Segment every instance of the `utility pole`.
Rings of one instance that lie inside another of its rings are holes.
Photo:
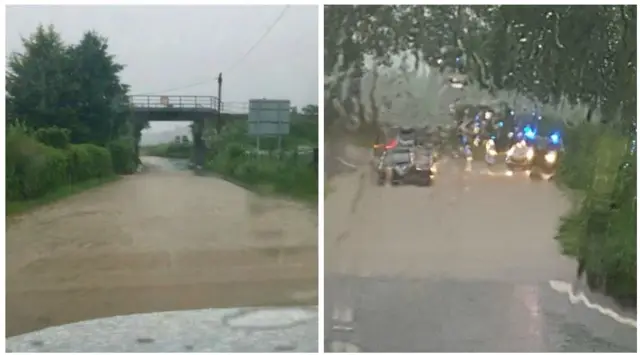
[[[218,80],[217,78],[218,86],[218,101],[217,105],[218,111],[218,118],[216,126],[217,134],[220,134],[222,127],[221,111],[222,111],[221,91],[222,85],[222,73],[219,73]]]

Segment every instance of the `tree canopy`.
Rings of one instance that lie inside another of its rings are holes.
[[[128,117],[127,98],[128,86],[120,82],[119,74],[124,67],[115,62],[114,56],[108,53],[107,39],[92,31],[86,32],[78,44],[66,45],[52,26],[46,27],[40,26],[29,38],[23,38],[24,51],[20,53],[12,53],[9,58],[6,76],[7,116],[11,119],[18,119],[32,129],[55,126],[69,130],[72,143],[94,143],[103,145],[126,132],[130,132]]]
[[[338,81],[348,76],[357,81],[365,67],[365,61],[369,60],[380,66],[390,66],[394,56],[414,57],[415,70],[421,61],[445,71],[452,70],[466,74],[471,81],[492,92],[499,90],[512,90],[545,103],[557,104],[565,100],[571,104],[588,105],[592,110],[599,109],[606,120],[615,121],[621,117],[627,122],[636,121],[636,7],[628,5],[530,5],[526,6],[502,5],[440,5],[426,6],[404,5],[325,6],[325,75],[337,77]],[[359,96],[359,85],[353,83],[349,95]],[[329,94],[336,96],[335,88],[328,87]]]

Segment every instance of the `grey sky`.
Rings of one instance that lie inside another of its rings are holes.
[[[30,35],[39,24],[53,24],[66,42],[75,43],[80,39],[84,31],[93,29],[109,39],[110,51],[125,68],[121,80],[131,86],[131,94],[186,95],[217,95],[216,75],[223,72],[223,86],[222,99],[226,102],[246,102],[252,98],[290,99],[294,105],[318,104],[318,6],[290,6],[282,18],[256,48],[242,60],[243,56],[276,20],[284,6],[82,6],[7,6],[6,44],[8,52],[22,50],[20,37]],[[165,90],[209,80],[208,84],[167,92]],[[177,125],[153,123],[154,130]]]

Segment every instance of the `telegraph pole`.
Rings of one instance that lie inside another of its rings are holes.
[[[216,126],[217,133],[220,134],[222,127],[221,111],[222,111],[221,91],[222,85],[222,73],[219,73],[217,81],[218,83],[218,101],[217,105],[218,109],[218,118]]]

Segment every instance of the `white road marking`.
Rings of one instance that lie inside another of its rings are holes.
[[[357,166],[348,162],[342,158],[341,157],[337,157],[337,160],[342,164],[349,167],[353,168],[357,168]]]
[[[348,342],[340,341],[332,341],[330,344],[330,351],[333,352],[344,352],[353,353],[360,352],[360,350],[358,346],[354,344]]]
[[[618,313],[610,309],[591,302],[588,299],[584,293],[580,291],[575,295],[572,284],[563,281],[551,280],[549,283],[551,288],[560,293],[565,293],[569,296],[569,300],[572,304],[583,303],[587,307],[598,311],[602,314],[609,317],[622,324],[628,325],[637,328],[637,320],[619,315]]]
[[[332,314],[332,320],[334,321],[331,328],[335,331],[339,331],[348,332],[353,330],[353,327],[347,324],[354,322],[353,309],[349,307],[341,307],[334,306]]]
[[[353,309],[350,307],[345,307],[339,308],[334,306],[333,313],[333,320],[346,323],[349,323],[354,321]]]

